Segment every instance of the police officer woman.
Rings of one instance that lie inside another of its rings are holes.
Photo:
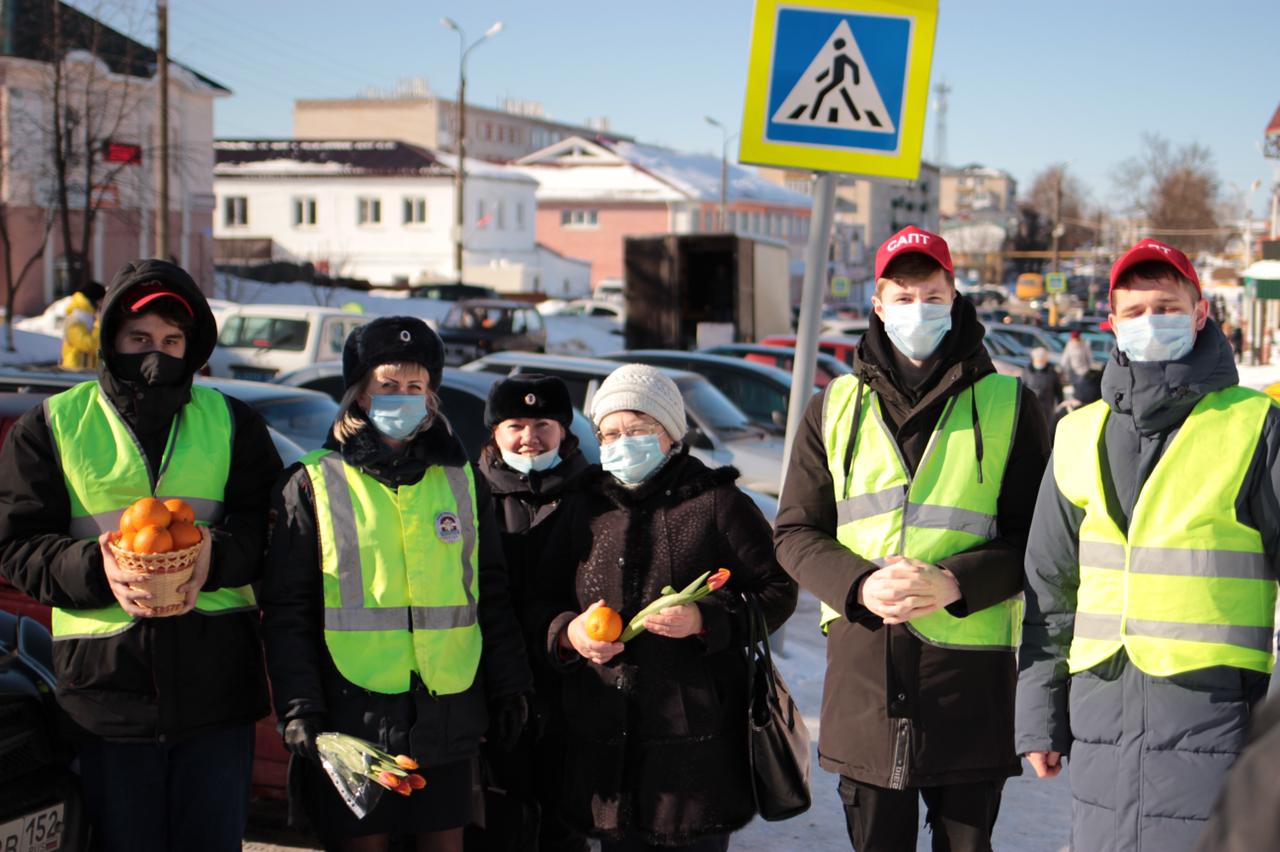
[[[493,384],[485,408],[485,424],[492,434],[481,450],[479,465],[493,495],[497,524],[501,530],[513,603],[519,617],[526,618],[531,608],[532,576],[565,497],[581,488],[582,474],[591,467],[571,430],[573,407],[567,387],[560,378],[535,374],[516,374]],[[586,838],[568,828],[556,815],[554,798],[559,784],[565,733],[563,719],[558,706],[558,678],[545,666],[533,665],[536,681],[530,726],[516,748],[508,753],[490,746],[485,753],[492,776],[489,787],[504,790],[504,797],[488,796],[485,832],[468,833],[467,849],[471,852],[526,848],[537,820],[538,849],[542,852],[585,852]]]
[[[472,766],[482,734],[508,745],[518,739],[525,721],[531,679],[518,626],[510,605],[499,539],[488,492],[438,408],[444,348],[436,334],[417,318],[388,316],[352,331],[343,350],[345,392],[329,443],[287,471],[273,502],[274,521],[262,598],[264,639],[276,710],[284,728],[285,746],[299,758],[293,762],[304,807],[332,849],[386,850],[389,835],[416,834],[418,850],[461,850],[463,826],[471,820]],[[315,763],[315,735],[334,730],[367,739],[390,752],[409,754],[419,762],[427,779],[427,795],[383,797],[371,813],[357,821]]]

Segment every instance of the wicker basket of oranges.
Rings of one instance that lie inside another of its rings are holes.
[[[158,616],[171,615],[181,611],[185,597],[176,590],[190,578],[199,553],[202,538],[191,506],[183,500],[174,498],[162,501],[151,496],[135,501],[122,515],[119,530],[112,534],[108,544],[119,567],[126,571],[148,575],[151,579],[146,588],[153,598],[145,606]]]

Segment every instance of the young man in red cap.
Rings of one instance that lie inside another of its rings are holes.
[[[1050,467],[1040,489],[1027,554],[1026,614],[1018,695],[1017,746],[1042,778],[1057,775],[1069,753],[1073,796],[1073,849],[1186,851],[1195,844],[1226,773],[1243,746],[1252,709],[1268,688],[1272,650],[1280,535],[1280,412],[1265,395],[1240,387],[1231,347],[1211,318],[1194,267],[1182,251],[1147,238],[1119,258],[1111,272],[1111,322],[1118,346],[1104,369],[1101,398],[1060,421]]]
[[[217,329],[206,299],[186,271],[162,260],[129,263],[115,277],[102,303],[100,377],[53,396],[18,419],[0,452],[0,576],[53,610],[53,648],[58,702],[74,735],[97,848],[113,852],[164,852],[170,850],[239,851],[247,815],[256,720],[268,712],[256,603],[250,585],[260,577],[270,491],[281,464],[262,417],[245,404],[191,380],[214,348]],[[147,496],[185,499],[202,525],[202,546],[180,612],[160,618],[151,610],[151,580],[120,568],[106,543],[126,507]]]
[[[833,381],[809,406],[796,438],[776,522],[775,543],[780,564],[821,601],[829,654],[821,718],[820,764],[838,775],[850,841],[858,851],[915,849],[920,797],[924,798],[937,850],[989,850],[1004,781],[1021,770],[1013,745],[1013,713],[1023,556],[1033,500],[1048,454],[1047,426],[1035,397],[1014,378],[997,375],[982,342],[984,330],[971,303],[956,293],[949,247],[937,235],[908,226],[877,251],[874,315],[857,351],[855,374]]]

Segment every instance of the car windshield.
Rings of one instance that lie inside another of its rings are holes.
[[[443,323],[444,327],[454,329],[495,331],[510,331],[512,324],[512,311],[506,308],[479,306],[455,306],[450,310]]]
[[[697,420],[725,438],[732,438],[748,432],[754,433],[759,431],[750,422],[746,415],[722,393],[707,381],[694,379],[685,379],[678,382],[686,406]]]
[[[308,330],[308,321],[268,317],[238,317],[230,318],[225,324],[218,338],[219,345],[230,348],[249,348],[300,351],[305,348]]]
[[[263,401],[253,406],[264,418],[269,425],[308,451],[318,449],[325,443],[339,407],[331,398],[309,395],[300,397],[288,397]]]

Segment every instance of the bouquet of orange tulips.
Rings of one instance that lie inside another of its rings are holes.
[[[340,733],[326,732],[316,736],[316,744],[322,766],[343,799],[357,817],[362,818],[375,806],[385,790],[392,790],[401,795],[407,796],[426,785],[425,779],[414,771],[418,769],[418,763],[406,755],[390,755],[363,739]]]
[[[684,589],[678,592],[669,586],[663,588],[661,596],[652,602],[633,617],[621,635],[619,641],[626,642],[645,630],[644,622],[647,617],[667,608],[695,602],[724,586],[729,580],[731,573],[727,568],[721,568],[713,573],[709,571],[700,576]]]

